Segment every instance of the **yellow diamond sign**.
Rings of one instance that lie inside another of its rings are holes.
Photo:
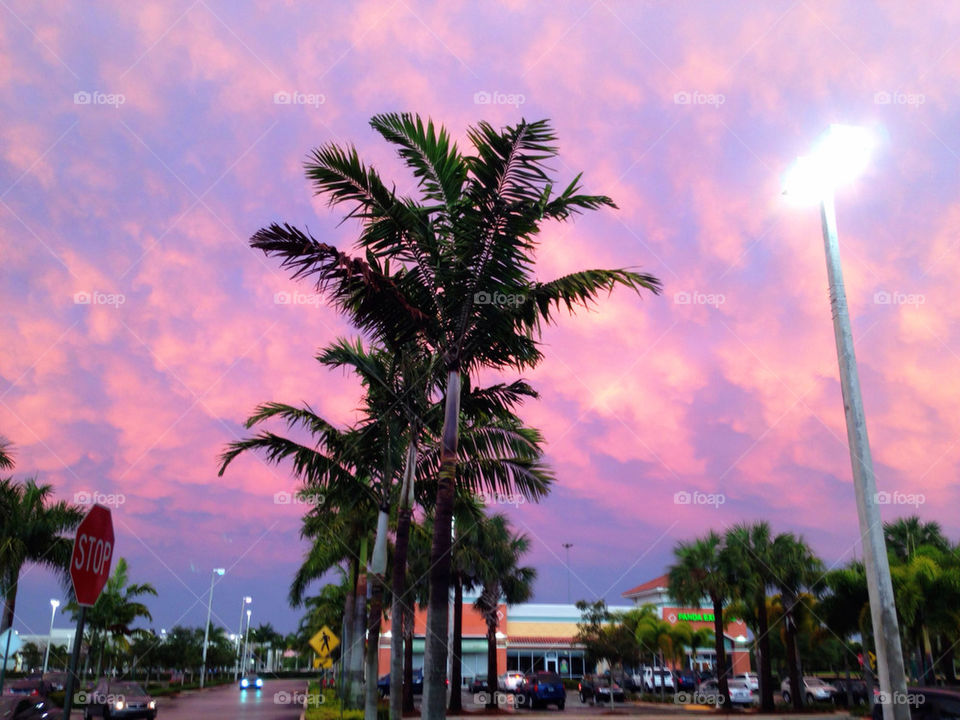
[[[309,643],[316,652],[320,658],[328,658],[331,653],[339,644],[339,639],[326,625],[310,639]]]

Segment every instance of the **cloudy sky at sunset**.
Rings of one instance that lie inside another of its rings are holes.
[[[358,385],[312,360],[317,348],[352,328],[246,241],[260,226],[283,219],[345,249],[358,230],[312,196],[301,167],[308,150],[324,142],[352,143],[404,192],[413,182],[366,121],[376,112],[416,111],[446,125],[463,146],[469,124],[551,118],[560,138],[556,177],[566,182],[582,169],[587,190],[612,196],[620,207],[545,228],[537,268],[544,280],[584,267],[638,267],[663,279],[661,297],[616,292],[593,311],[566,318],[545,332],[546,360],[526,377],[542,394],[521,415],[544,432],[558,483],[545,503],[504,508],[533,541],[537,601],[564,601],[567,587],[561,543],[570,542],[573,597],[618,600],[621,591],[663,572],[675,541],[741,520],[762,518],[805,536],[830,565],[860,553],[818,211],[783,201],[780,176],[831,121],[878,127],[882,140],[866,176],[837,194],[841,249],[879,489],[909,503],[883,507],[885,519],[917,512],[960,540],[957,479],[960,456],[959,200],[960,6],[947,2],[670,2],[432,3],[422,2],[290,3],[193,1],[69,5],[9,0],[0,9],[0,433],[16,444],[17,477],[37,476],[71,502],[77,493],[123,496],[114,509],[118,554],[129,558],[134,579],[158,586],[154,626],[202,625],[211,567],[228,567],[213,599],[216,619],[235,629],[241,595],[254,595],[254,618],[291,631],[301,613],[286,606],[286,589],[304,548],[298,539],[300,507],[275,503],[275,493],[296,489],[287,469],[243,457],[218,479],[216,455],[243,432],[241,422],[259,401],[308,402],[324,416],[348,423],[358,402]],[[45,633],[56,580],[30,568],[22,575],[17,629]],[[677,504],[676,493],[722,494],[723,504]]]

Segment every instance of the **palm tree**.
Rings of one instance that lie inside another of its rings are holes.
[[[13,446],[11,442],[2,436],[0,436],[0,470],[12,470],[15,465],[13,458],[12,450]]]
[[[794,709],[801,709],[805,700],[803,691],[802,672],[796,641],[798,624],[798,609],[802,600],[801,594],[805,588],[815,590],[822,587],[824,571],[822,562],[817,558],[802,538],[789,533],[781,533],[775,537],[770,549],[771,566],[775,568],[773,583],[780,591],[782,600],[787,663],[789,671],[791,696]]]
[[[638,624],[635,631],[637,639],[643,649],[644,649],[658,660],[654,664],[661,668],[665,667],[665,656],[674,657],[678,635],[671,624],[655,616],[651,615],[642,619]],[[661,680],[659,684],[661,702],[664,697],[665,683]]]
[[[532,595],[536,572],[535,568],[519,565],[520,559],[530,550],[530,539],[524,534],[513,533],[508,520],[503,514],[496,514],[487,518],[480,529],[481,545],[486,562],[481,567],[482,592],[473,604],[484,618],[487,631],[487,663],[488,707],[496,707],[495,691],[498,673],[497,660],[497,630],[499,622],[499,605],[502,599],[508,605],[526,602]]]
[[[417,180],[420,198],[401,197],[384,183],[375,169],[365,166],[355,150],[329,144],[315,150],[305,169],[315,188],[332,203],[351,206],[347,216],[363,223],[358,245],[366,257],[353,257],[287,224],[263,228],[252,237],[251,246],[280,257],[296,278],[315,276],[317,287],[361,329],[393,348],[414,340],[442,361],[446,374],[442,472],[437,488],[425,662],[424,718],[444,717],[446,643],[452,518],[459,436],[459,403],[462,380],[482,368],[531,367],[543,357],[538,340],[542,323],[553,321],[556,310],[587,305],[617,285],[659,292],[659,281],[652,276],[625,270],[585,270],[546,283],[535,280],[533,270],[539,230],[546,220],[565,220],[582,211],[615,206],[607,196],[580,194],[579,175],[556,196],[545,164],[557,155],[554,133],[547,121],[525,122],[498,131],[484,121],[467,131],[474,154],[463,156],[445,130],[410,114],[385,114],[372,118],[372,127],[395,146]]]
[[[843,567],[828,571],[824,578],[825,593],[820,598],[818,613],[824,623],[835,635],[843,640],[845,645],[844,665],[848,678],[850,669],[850,656],[855,654],[848,644],[850,637],[860,632],[860,619],[865,612],[869,615],[869,599],[865,571],[862,563],[854,561]],[[847,691],[847,701],[848,707],[853,705],[852,693],[848,684]]]
[[[24,565],[28,563],[38,564],[56,572],[65,588],[69,586],[69,563],[72,550],[72,539],[63,535],[74,530],[83,517],[83,511],[78,507],[62,501],[52,502],[53,489],[52,485],[38,485],[34,479],[28,479],[22,485],[9,478],[0,480],[0,593],[4,598],[4,609],[0,624],[0,633],[13,625],[19,576]]]
[[[725,533],[725,545],[730,556],[734,575],[733,590],[736,597],[742,601],[742,612],[738,613],[750,626],[755,637],[759,668],[761,711],[774,712],[774,692],[772,675],[769,630],[769,620],[767,614],[767,589],[773,584],[774,572],[771,554],[773,541],[768,522],[756,522],[750,525],[742,523],[732,527]]]
[[[930,546],[944,552],[950,551],[950,544],[942,532],[941,526],[935,522],[924,522],[917,515],[905,518],[900,518],[893,522],[884,523],[884,532],[887,549],[898,559],[907,563],[920,546]]]
[[[670,594],[678,603],[699,608],[705,597],[709,599],[713,607],[716,666],[720,694],[723,698],[723,705],[728,710],[732,708],[729,697],[728,674],[724,642],[723,608],[725,602],[732,596],[730,557],[725,551],[722,537],[712,530],[703,537],[689,542],[681,542],[674,549],[675,561],[668,571],[668,584]]]
[[[148,608],[139,598],[146,596],[157,596],[157,591],[151,583],[129,583],[129,567],[126,559],[120,557],[103,590],[94,605],[88,609],[86,616],[91,635],[90,650],[98,649],[96,676],[100,675],[105,659],[110,666],[121,656],[130,651],[130,639],[149,634],[148,630],[132,627],[139,620],[153,620]],[[73,601],[68,603],[65,609],[73,614],[75,621],[81,608]]]

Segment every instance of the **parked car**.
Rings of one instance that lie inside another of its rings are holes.
[[[698,678],[696,672],[692,670],[680,670],[675,672],[675,682],[677,690],[691,692],[696,690],[698,683]]]
[[[566,696],[566,692],[561,679],[556,673],[542,671],[527,674],[516,690],[517,705],[534,709],[552,704],[556,704],[559,710],[564,710]]]
[[[911,720],[952,720],[960,717],[960,692],[938,688],[920,687],[908,687],[908,700],[910,704],[910,712]],[[883,720],[883,704],[879,701],[874,704],[873,715],[873,720]]]
[[[499,676],[498,679],[497,686],[500,691],[511,693],[515,692],[524,679],[524,674],[517,671],[509,671]]]
[[[137,682],[102,679],[88,695],[84,708],[84,720],[88,720],[92,718],[135,719],[153,720],[157,715],[157,703]]]
[[[239,682],[239,688],[242,690],[260,690],[263,686],[263,680],[258,675],[253,674],[247,675],[241,678]]]
[[[645,667],[643,670],[643,689],[647,692],[651,692],[658,690],[662,687],[666,690],[674,691],[675,687],[672,670],[664,668],[659,668]]]
[[[744,681],[731,678],[727,682],[730,701],[734,705],[746,707],[754,704],[754,696],[748,684]],[[710,704],[718,705],[723,704],[718,679],[710,679],[701,683],[697,695],[705,700]]]
[[[741,673],[734,675],[731,679],[746,683],[751,690],[751,692],[759,692],[759,679],[757,674],[753,672],[747,672],[745,673]]]
[[[836,688],[818,677],[810,676],[804,676],[803,679],[805,699],[807,703],[832,701],[837,692]],[[791,703],[791,697],[790,678],[785,678],[781,684],[781,693],[785,703]]]
[[[836,694],[833,699],[835,703],[842,705],[846,705],[848,701],[847,693],[848,685],[854,705],[862,705],[866,704],[868,700],[867,693],[867,687],[865,681],[856,677],[847,678],[842,676],[836,676],[832,677],[826,677],[822,679],[836,688]]]
[[[52,707],[45,698],[15,696],[11,695],[0,698],[0,717],[4,720],[42,720],[61,715],[59,709]]]
[[[486,676],[477,676],[469,683],[469,692],[473,694],[482,693],[488,691]]]
[[[624,702],[625,696],[623,689],[616,683],[604,678],[593,675],[585,675],[578,684],[579,699],[581,703],[591,702],[601,704],[609,704],[612,690],[614,702]]]
[[[412,677],[413,683],[413,692],[415,695],[423,693],[423,668],[418,668],[413,671]],[[381,698],[389,697],[390,687],[390,672],[379,678],[377,685],[379,694]]]
[[[35,674],[20,679],[9,681],[4,690],[4,695],[12,695],[38,697],[45,697],[51,689],[48,683],[44,681],[41,675]]]

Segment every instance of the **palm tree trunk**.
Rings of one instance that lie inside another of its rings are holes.
[[[392,586],[391,629],[390,713],[390,720],[401,720],[403,711],[402,682],[404,656],[403,655],[403,606],[406,593],[406,569],[413,501],[414,475],[417,456],[417,445],[415,439],[411,439],[408,445],[404,475],[400,494],[394,552]],[[411,434],[416,431],[411,425]]]
[[[3,632],[12,626],[15,615],[15,611],[17,584],[17,578],[14,578],[4,597],[4,607],[2,619],[0,623],[0,632]]]
[[[790,680],[790,692],[792,705],[795,710],[802,709],[804,702],[805,688],[803,684],[798,661],[796,639],[796,627],[794,614],[795,600],[792,594],[784,594],[784,613],[786,656]]]
[[[462,701],[460,689],[462,684],[462,621],[463,585],[458,577],[454,581],[454,597],[453,638],[451,665],[449,714],[458,714],[462,712]]]
[[[356,559],[351,562],[350,587],[346,595],[344,606],[343,627],[343,639],[340,659],[341,689],[342,697],[347,698],[351,696],[353,678],[350,672],[354,642],[354,619],[356,608],[356,584],[358,577],[358,563]]]
[[[772,675],[768,617],[765,591],[760,591],[756,598],[758,626],[758,639],[760,674],[761,702],[761,711],[767,713],[774,712],[774,693]]]
[[[415,614],[412,603],[403,607],[404,637],[403,700],[403,713],[411,713],[415,712],[413,686],[413,649]]]
[[[728,674],[726,664],[726,658],[724,642],[723,609],[722,599],[718,597],[712,597],[714,613],[715,656],[717,665],[716,669],[719,691],[723,698],[723,707],[728,711],[733,708],[730,698],[728,684]]]
[[[448,633],[451,534],[456,476],[461,378],[458,369],[449,369],[445,400],[445,413],[442,437],[441,463],[434,515],[434,530],[430,561],[429,597],[424,660],[424,686],[421,713],[422,720],[441,720],[445,719],[446,668]]]
[[[377,720],[378,687],[377,689],[380,629],[382,620],[382,587],[378,578],[375,574],[371,574],[370,580],[373,584],[373,590],[368,613],[366,654],[365,663],[365,692],[364,715],[365,720]]]
[[[955,667],[955,647],[954,643],[950,643],[946,650],[942,650],[943,644],[941,635],[938,639],[939,654],[941,658],[941,665],[947,685],[953,685],[957,682]]]
[[[487,700],[486,707],[492,709],[497,707],[497,697],[496,699],[498,670],[497,663],[497,640],[496,636],[497,622],[496,613],[486,616],[487,632]]]

